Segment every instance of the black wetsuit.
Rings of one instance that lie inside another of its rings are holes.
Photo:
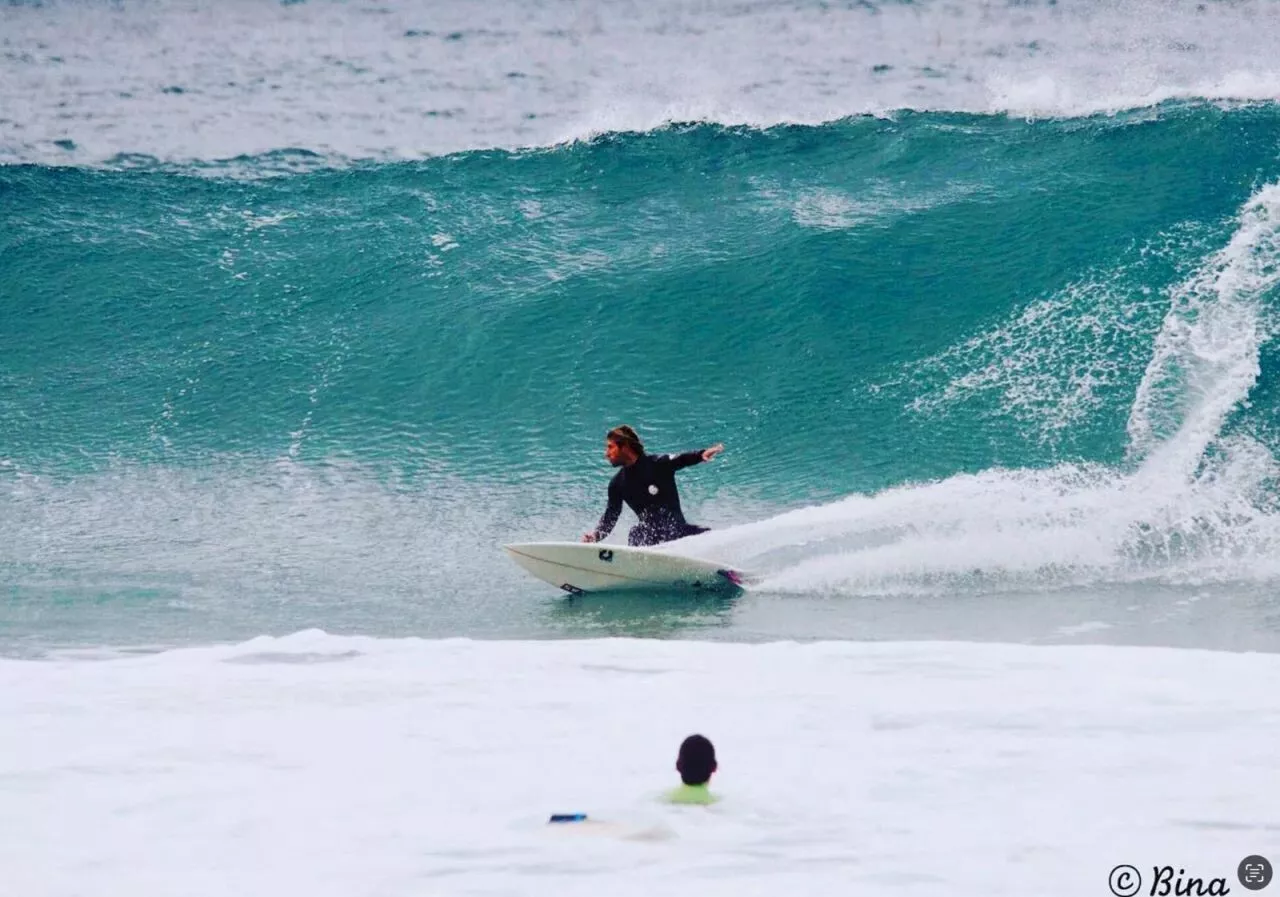
[[[617,522],[624,501],[636,514],[640,522],[629,531],[628,545],[652,545],[708,531],[708,528],[689,524],[684,518],[675,481],[675,471],[702,462],[702,450],[675,454],[643,455],[630,465],[622,467],[610,482],[608,490],[608,505],[595,531],[597,541],[606,538]]]

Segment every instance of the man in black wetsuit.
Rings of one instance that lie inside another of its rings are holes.
[[[676,454],[647,455],[638,436],[631,427],[624,425],[610,430],[606,437],[606,457],[613,466],[622,468],[609,483],[607,508],[594,531],[583,534],[583,542],[597,542],[607,537],[617,522],[624,501],[636,514],[640,522],[629,531],[628,544],[633,546],[652,545],[708,531],[707,527],[690,524],[684,518],[675,481],[675,472],[685,467],[709,460],[724,449],[721,443],[705,449]]]

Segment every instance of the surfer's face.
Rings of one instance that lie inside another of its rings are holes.
[[[612,466],[622,466],[627,464],[634,460],[629,449],[620,444],[610,440],[606,440],[605,452],[605,456]]]

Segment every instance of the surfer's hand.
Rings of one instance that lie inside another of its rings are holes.
[[[583,534],[582,538],[582,542],[587,543],[595,542],[597,539],[594,533],[589,532]]]
[[[717,454],[723,451],[724,447],[722,443],[718,443],[702,451],[702,457],[703,461],[710,461]]]

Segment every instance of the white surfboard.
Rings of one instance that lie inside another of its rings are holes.
[[[517,564],[537,578],[572,594],[618,591],[688,590],[695,591],[720,591],[740,588],[751,579],[747,574],[714,562],[662,552],[649,547],[633,547],[581,542],[535,542],[504,545],[504,549]]]

